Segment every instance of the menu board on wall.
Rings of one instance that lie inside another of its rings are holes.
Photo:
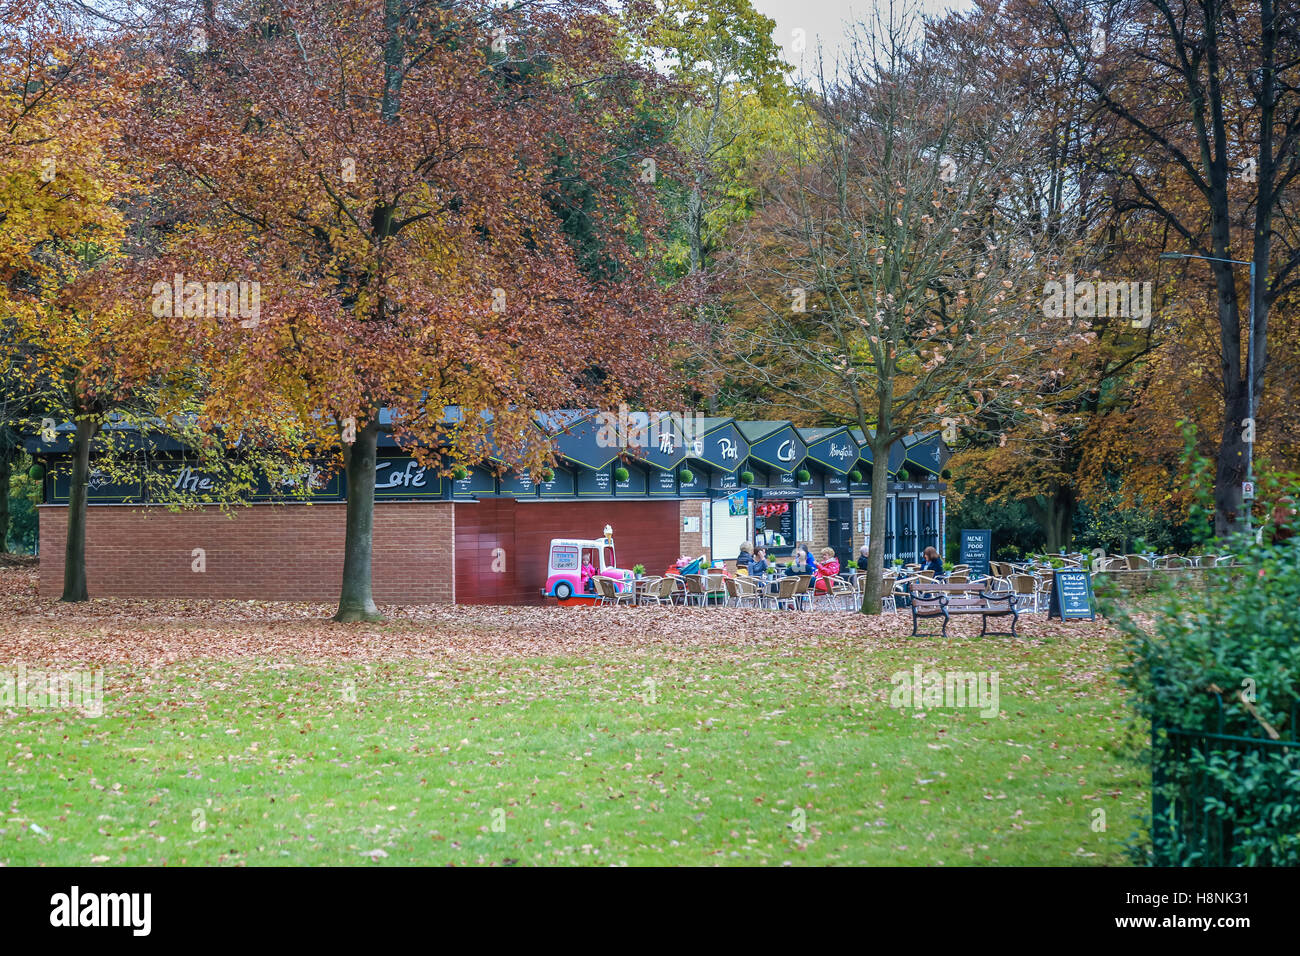
[[[707,494],[707,484],[705,474],[700,470],[692,470],[692,479],[689,483],[684,480],[680,480],[680,493],[684,496],[699,496]]]
[[[553,478],[549,481],[538,482],[538,487],[542,497],[569,497],[575,494],[575,479],[573,473],[564,469],[555,469]]]
[[[500,494],[518,497],[532,497],[536,495],[537,486],[530,476],[514,473],[508,473],[500,478]]]
[[[650,496],[673,496],[677,495],[676,473],[672,471],[661,471],[655,470],[650,476],[648,489]]]
[[[466,477],[452,482],[453,493],[457,496],[468,495],[494,495],[496,491],[496,478],[489,472],[480,468],[470,468]]]
[[[722,490],[733,491],[740,488],[740,483],[738,475],[734,473],[720,472],[716,472],[711,476],[710,487],[717,490]]]
[[[647,489],[647,477],[645,472],[639,468],[628,467],[628,479],[624,481],[615,481],[614,485],[617,495],[641,496],[645,494]]]
[[[582,496],[612,496],[612,477],[608,469],[600,471],[579,471],[577,479],[577,495]]]

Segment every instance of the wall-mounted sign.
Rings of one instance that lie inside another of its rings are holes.
[[[749,445],[733,421],[729,420],[706,419],[706,427],[710,429],[694,443],[690,453],[691,457],[705,462],[715,469],[733,473],[749,455]]]
[[[390,499],[434,498],[442,496],[443,489],[442,480],[435,470],[421,465],[414,458],[379,456],[376,461],[375,499]]]
[[[628,479],[624,481],[615,481],[614,486],[616,495],[640,496],[646,494],[647,488],[647,474],[642,468],[624,466],[628,471]]]
[[[575,493],[575,477],[572,471],[556,468],[554,472],[554,477],[549,481],[538,481],[539,494],[543,497],[572,497]]]
[[[712,474],[709,487],[715,490],[733,491],[741,487],[738,474],[719,471]]]
[[[932,432],[922,436],[905,436],[900,442],[907,448],[905,460],[931,473],[938,474],[947,460],[950,453],[939,432]]]
[[[648,493],[652,496],[677,496],[677,480],[675,471],[654,471],[649,477]]]
[[[554,446],[560,455],[589,469],[598,470],[604,468],[617,458],[622,450],[620,438],[615,428],[611,428],[596,415],[581,418],[555,437]]]
[[[768,467],[780,471],[788,472],[797,468],[807,455],[806,445],[794,428],[784,422],[774,429],[772,422],[742,422],[737,425],[750,444],[750,457]]]
[[[530,475],[509,472],[500,477],[500,494],[504,496],[511,496],[519,498],[535,497],[537,493],[537,485]]]
[[[92,464],[87,483],[87,502],[116,502],[129,503],[143,500],[140,480],[121,482],[111,480],[106,473]],[[51,470],[53,487],[51,497],[51,503],[65,503],[69,502],[71,479],[71,464]]]
[[[700,468],[691,469],[692,480],[688,482],[679,478],[679,484],[680,494],[684,496],[699,496],[706,495],[708,486],[707,479],[707,473]]]
[[[610,496],[613,492],[613,480],[609,470],[605,469],[598,471],[580,470],[577,474],[577,496]]]
[[[699,437],[701,417],[690,414],[659,412],[648,414],[648,423],[646,427],[633,429],[629,437],[628,450],[632,457],[662,471],[674,472],[690,452],[690,438]]]
[[[851,436],[847,428],[821,428],[817,429],[801,429],[800,434],[806,443],[808,458],[819,463],[828,470],[838,474],[845,474],[853,468],[860,456],[859,446]]]
[[[453,494],[457,496],[472,495],[494,495],[496,491],[496,477],[484,468],[474,467],[469,469],[466,478],[452,481]]]

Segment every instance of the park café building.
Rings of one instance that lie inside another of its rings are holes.
[[[386,434],[380,437],[374,522],[373,591],[379,604],[472,603],[539,604],[551,538],[596,537],[610,524],[620,565],[659,573],[683,554],[733,562],[743,541],[763,542],[779,558],[799,547],[833,547],[842,563],[855,555],[869,534],[872,468],[889,469],[885,560],[917,561],[927,545],[945,552],[945,485],[939,479],[950,452],[937,432],[902,438],[878,466],[861,430],[844,427],[801,428],[789,422],[658,414],[635,446],[608,439],[609,414],[573,410],[535,414],[535,423],[553,443],[557,464],[544,482],[512,472],[490,457],[447,478],[421,466]],[[309,501],[285,496],[264,482],[247,507],[204,504],[181,509],[148,500],[147,481],[113,483],[94,471],[92,462],[86,540],[88,588],[99,597],[240,599],[327,602],[337,600],[343,561],[346,478],[337,472],[322,481]],[[50,443],[34,437],[26,447],[46,467],[40,521],[40,593],[53,598],[61,592],[71,464],[71,425],[63,425]],[[200,491],[205,478],[183,448],[151,435],[139,467],[158,471],[173,489]]]

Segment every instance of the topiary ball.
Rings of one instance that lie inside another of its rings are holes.
[[[679,471],[679,478],[682,483],[689,484],[694,482],[695,477],[693,472],[688,468],[684,468]]]
[[[863,476],[861,472],[857,470],[854,470],[849,473],[849,480],[854,483],[859,483],[863,481]]]
[[[808,483],[811,479],[811,473],[806,469],[801,469],[796,473],[797,480],[801,483]]]
[[[740,482],[744,484],[751,484],[754,480],[754,474],[750,471],[742,471],[739,477]]]
[[[46,472],[44,467],[39,464],[34,464],[27,470],[28,477],[36,481],[41,481],[44,479]]]
[[[454,479],[460,481],[466,479],[468,476],[468,472],[466,468],[462,466],[457,466],[452,473]]]
[[[552,482],[555,478],[555,473],[553,469],[547,468],[542,471],[540,476],[542,482]]]
[[[941,477],[946,480],[952,479],[952,474],[950,469],[944,468],[941,473]]]
[[[625,482],[629,480],[630,474],[627,468],[619,466],[621,467],[616,468],[614,472],[614,476],[618,482]]]

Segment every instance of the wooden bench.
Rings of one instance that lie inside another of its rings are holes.
[[[980,614],[982,619],[981,637],[988,635],[1003,635],[1015,637],[1015,626],[1018,619],[1018,612],[1014,604],[1015,595],[1011,592],[991,593],[983,590],[989,581],[953,584],[936,583],[914,580],[910,582],[913,623],[912,636],[920,636],[918,629],[920,620],[941,617],[943,621],[943,637],[947,636],[946,629],[951,616],[955,614]],[[1007,632],[991,632],[987,630],[988,617],[1012,617],[1011,631]]]

